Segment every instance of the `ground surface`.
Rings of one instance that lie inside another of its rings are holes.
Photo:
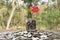
[[[28,31],[24,30],[23,31],[19,30],[18,31],[14,30],[15,31],[8,30],[4,30],[6,31],[0,31],[0,40],[60,40],[60,32],[58,31],[50,31],[38,30],[34,30],[30,31],[32,30]]]

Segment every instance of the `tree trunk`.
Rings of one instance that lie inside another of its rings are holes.
[[[57,0],[57,4],[60,12],[60,0]]]
[[[16,0],[12,0],[12,10],[9,18],[7,22],[7,26],[6,28],[8,31],[10,24],[11,20],[13,16],[14,12],[16,8]]]

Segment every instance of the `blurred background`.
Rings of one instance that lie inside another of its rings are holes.
[[[9,27],[10,30],[26,30],[26,25],[25,25],[28,12],[27,14],[27,9],[28,11],[27,7],[28,5],[27,4],[29,3],[25,3],[27,2],[25,1],[30,2],[29,0],[23,1],[25,0],[0,0],[0,30],[5,29],[6,29],[9,22],[8,19],[9,21],[10,14],[14,13],[13,14],[12,16],[13,16],[10,22]],[[35,18],[37,23],[36,22],[37,26],[36,25],[37,28],[35,29],[42,30],[60,30],[60,0],[33,0],[32,4],[33,6],[35,2],[35,5],[37,3],[38,8],[39,6],[39,12],[36,13],[32,12],[32,17]],[[14,1],[15,1],[15,2],[14,3]],[[15,9],[14,10],[14,8],[15,8]]]

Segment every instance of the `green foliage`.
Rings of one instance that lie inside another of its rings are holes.
[[[33,1],[31,0],[23,0],[25,4],[26,3],[31,3]]]
[[[46,2],[43,1],[41,4],[42,5],[44,5]]]
[[[45,10],[45,12],[43,12],[41,16],[39,16],[40,14],[36,17],[37,25],[45,25],[46,27],[50,29],[53,29],[54,27],[58,26],[58,24],[60,24],[60,12],[59,11],[55,9],[55,6],[52,5],[50,5],[50,10],[48,9]],[[15,12],[14,12],[15,14],[14,14],[10,26],[20,26],[22,23],[25,23],[25,19],[26,19],[24,16],[26,15],[25,12],[22,12],[22,10],[21,9],[25,9],[27,11],[27,13],[32,13],[29,11],[29,8],[32,4],[31,4],[32,2],[34,2],[34,0],[23,0],[25,3],[28,3],[27,7],[24,8],[24,7],[22,7],[20,6],[16,8]],[[11,2],[9,3],[8,0],[6,0],[7,2],[5,4],[3,0],[0,0],[0,9],[2,9],[3,8],[4,11],[0,12],[0,26],[3,26],[3,23],[5,27],[7,23],[7,21],[9,17],[11,12],[11,8],[12,6],[11,6]],[[31,14],[28,14],[28,16],[33,16]],[[45,3],[44,1],[41,5]],[[4,7],[6,7],[7,11],[5,9]],[[29,3],[31,3],[29,4]],[[54,0],[53,0],[54,1]],[[0,10],[1,11],[1,10]],[[24,10],[23,11],[24,11]]]
[[[57,0],[52,0],[53,2]]]
[[[0,9],[1,9],[3,5],[4,7],[4,1],[2,0],[0,0]]]
[[[42,16],[41,17],[37,19],[37,22],[39,25],[42,24],[49,28],[50,29],[54,28],[54,26],[58,26],[59,23],[60,25],[60,12],[57,10],[53,10],[51,11],[47,11],[47,13],[42,13]]]

